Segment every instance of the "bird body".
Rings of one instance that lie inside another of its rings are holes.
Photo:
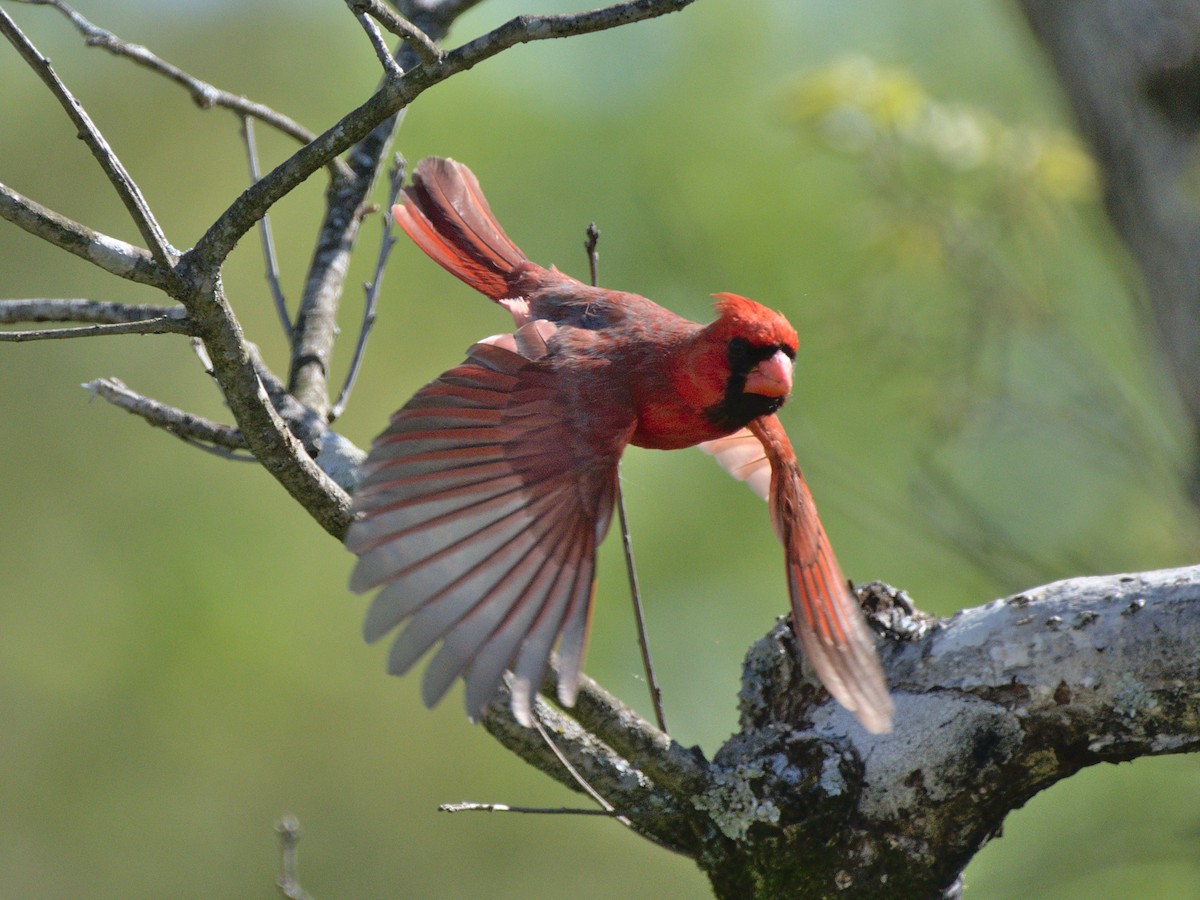
[[[662,450],[699,445],[771,502],[771,518],[784,548],[794,625],[803,650],[826,687],[873,732],[890,729],[891,704],[869,631],[826,538],[789,442],[774,413],[788,397],[798,337],[783,316],[737,294],[717,294],[717,318],[707,326],[691,322],[636,294],[599,289],[530,262],[499,227],[471,170],[451,159],[429,158],[420,163],[393,216],[418,246],[448,271],[505,307],[513,316],[515,331],[486,338],[469,349],[467,359],[420,390],[377,439],[366,462],[346,545],[360,557],[350,584],[358,592],[380,587],[363,627],[369,641],[407,621],[389,656],[389,670],[401,675],[440,640],[423,680],[423,698],[432,706],[460,674],[465,679],[467,711],[476,718],[492,697],[505,669],[511,669],[513,713],[525,724],[555,641],[560,656],[559,700],[573,704],[590,617],[596,550],[611,521],[619,459],[627,444]]]

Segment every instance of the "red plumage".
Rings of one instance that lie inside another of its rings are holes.
[[[374,641],[407,620],[390,653],[389,670],[401,675],[440,640],[423,680],[423,698],[432,706],[461,674],[469,714],[477,718],[493,695],[505,669],[513,670],[513,711],[526,724],[552,648],[558,642],[561,702],[574,702],[588,627],[597,547],[607,530],[614,501],[619,458],[627,444],[666,450],[698,445],[769,500],[772,520],[783,545],[794,627],[805,654],[827,689],[872,732],[891,729],[892,707],[870,633],[825,535],[790,444],[774,413],[789,394],[798,336],[783,316],[741,296],[719,293],[716,319],[707,326],[690,322],[638,295],[595,288],[529,261],[496,222],[472,172],[454,160],[431,158],[421,161],[393,216],[413,241],[438,264],[511,311],[516,330],[474,344],[466,360],[423,388],[399,411],[371,449],[354,502],[356,517],[345,544],[360,557],[350,585],[356,592],[381,588],[367,615],[363,633]]]

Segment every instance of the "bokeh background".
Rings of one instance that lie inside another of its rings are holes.
[[[450,154],[474,167],[508,231],[532,258],[584,277],[583,228],[600,224],[602,284],[641,292],[691,318],[706,318],[712,291],[737,291],[784,310],[803,335],[795,395],[783,414],[848,574],[905,586],[924,609],[944,614],[1059,577],[1191,563],[1200,527],[1182,487],[1189,449],[1182,420],[1143,324],[1138,279],[1101,216],[1091,165],[1074,140],[1050,71],[1010,4],[943,0],[856,2],[701,0],[682,14],[603,35],[519,47],[423,95],[409,112],[396,147],[410,158]],[[80,383],[109,374],[165,402],[228,420],[183,337],[149,336],[0,347],[0,897],[270,896],[280,863],[273,823],[288,812],[302,821],[299,877],[316,897],[703,897],[708,886],[696,868],[599,819],[436,813],[439,802],[466,800],[570,806],[577,798],[504,753],[449,700],[432,713],[419,706],[418,679],[388,679],[382,650],[359,639],[363,601],[344,590],[351,561],[259,468],[209,457],[87,395]],[[623,470],[650,629],[673,735],[712,754],[735,727],[740,656],[787,606],[780,560],[763,505],[698,453],[630,452]],[[1200,896],[1200,765],[1185,756],[1088,769],[1020,809],[967,871],[968,898]],[[343,4],[78,1],[84,15],[218,85],[265,102],[320,131],[369,94],[379,73],[366,39]],[[78,94],[145,191],[173,243],[186,248],[245,185],[245,161],[232,114],[200,111],[180,89],[84,44],[53,10],[5,4]],[[505,316],[403,244],[395,252],[361,383],[338,429],[365,447],[393,409],[479,337],[505,328]],[[0,48],[0,181],[108,234],[137,240],[119,204],[49,95],[8,48]],[[0,296],[160,300],[0,224]],[[605,546],[587,671],[628,701],[647,707],[616,541]],[[225,280],[239,316],[278,372],[287,358],[253,237],[231,257]],[[318,175],[272,213],[287,293],[295,301],[311,249],[323,183]],[[562,11],[564,4],[489,0],[461,20],[448,43],[460,43],[522,11]],[[356,331],[362,291],[350,288],[344,305],[341,374]],[[368,278],[381,226],[368,222],[350,284]],[[293,147],[259,127],[264,166],[280,161]]]

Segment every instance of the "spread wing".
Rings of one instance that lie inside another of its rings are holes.
[[[494,694],[506,668],[513,670],[513,712],[526,725],[554,642],[558,640],[562,674],[558,695],[568,705],[574,701],[589,622],[597,547],[607,530],[614,501],[620,441],[595,439],[599,425],[587,418],[568,381],[543,360],[526,358],[544,351],[543,333],[532,323],[515,336],[505,335],[472,346],[466,361],[423,388],[392,419],[390,426],[374,443],[354,499],[355,520],[344,542],[359,558],[350,585],[356,593],[381,588],[367,612],[363,634],[372,643],[407,621],[391,648],[388,669],[402,675],[440,639],[441,643],[424,673],[422,696],[427,706],[436,703],[460,674],[465,679],[467,712],[476,719]],[[611,455],[598,454],[597,446],[613,447]]]
[[[770,415],[751,421],[749,428],[699,446],[715,458],[721,466],[769,500],[772,523],[784,548],[794,630],[806,657],[823,684],[838,701],[857,716],[866,729],[875,733],[891,731],[893,708],[871,634],[821,524],[810,492],[797,464],[792,446],[776,416]]]

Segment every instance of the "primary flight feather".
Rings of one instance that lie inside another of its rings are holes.
[[[772,523],[783,546],[794,628],[802,650],[825,687],[873,733],[890,730],[893,709],[869,629],[828,542],[788,438],[775,414],[790,392],[798,335],[783,316],[736,294],[717,294],[715,321],[695,324],[638,295],[595,288],[529,261],[498,224],[469,168],[450,159],[427,158],[419,164],[392,215],[417,246],[448,271],[510,311],[515,332],[488,337],[468,349],[467,359],[417,392],[376,440],[363,468],[346,545],[359,558],[350,583],[355,591],[379,590],[367,613],[363,634],[373,642],[405,623],[390,651],[389,672],[403,674],[440,640],[423,678],[423,700],[434,705],[460,675],[465,683],[468,714],[477,718],[494,694],[505,670],[512,670],[512,712],[526,725],[552,649],[559,650],[559,699],[573,705],[589,626],[597,549],[611,521],[620,455],[628,444],[660,450],[698,445],[769,501]]]

